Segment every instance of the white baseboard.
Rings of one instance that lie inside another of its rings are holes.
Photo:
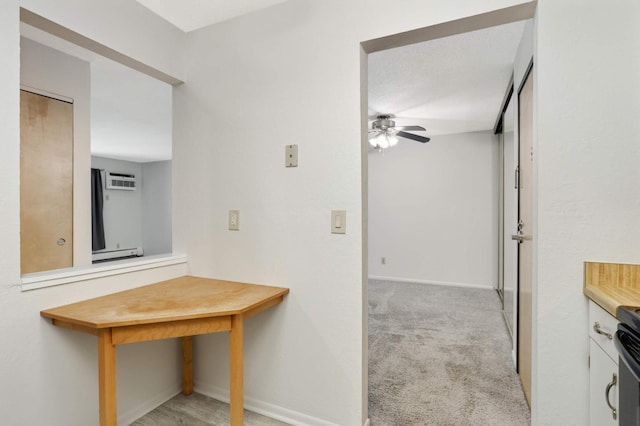
[[[164,391],[153,396],[141,404],[123,412],[118,411],[118,424],[125,425],[129,425],[138,419],[161,405],[181,392],[181,387],[177,387],[170,390]]]
[[[368,279],[386,281],[404,282],[408,283],[425,284],[444,286],[461,287],[468,288],[491,289],[495,289],[496,287],[492,285],[472,283],[449,282],[429,280],[411,279],[395,277],[377,276],[369,276]]]
[[[370,426],[371,424],[370,420],[368,417],[364,424],[364,426]]]
[[[339,426],[339,425],[282,407],[249,397],[245,395],[244,400],[245,409],[296,426]],[[230,398],[228,389],[224,389],[213,385],[199,383],[194,385],[194,391],[224,402],[228,403]]]

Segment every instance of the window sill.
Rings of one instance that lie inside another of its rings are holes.
[[[22,275],[21,280],[21,290],[26,291],[99,278],[162,267],[187,263],[187,255],[168,254],[166,255],[149,256],[140,258],[123,260],[78,267]]]

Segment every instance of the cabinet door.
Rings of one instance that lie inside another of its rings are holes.
[[[618,365],[590,338],[590,392],[589,417],[591,426],[617,426],[618,390],[619,388],[617,384],[618,376]],[[616,410],[616,415],[614,419],[613,411],[607,403],[607,395],[608,401]],[[614,380],[614,376],[616,384],[611,385]],[[607,394],[607,388],[609,388],[609,392]]]

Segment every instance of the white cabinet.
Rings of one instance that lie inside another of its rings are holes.
[[[589,393],[590,397],[590,413],[589,417],[591,426],[618,426],[617,411],[615,418],[609,404],[617,410],[618,404],[618,388],[617,384],[618,374],[618,365],[590,338],[590,389]]]
[[[589,416],[591,426],[618,426],[617,410],[618,404],[618,357],[616,349],[613,343],[612,337],[616,330],[618,321],[614,317],[590,300],[589,305],[590,365]]]

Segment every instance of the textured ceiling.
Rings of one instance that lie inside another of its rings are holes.
[[[512,73],[514,58],[524,30],[524,21],[509,24],[374,53],[369,55],[369,80],[368,101],[370,117],[380,114],[393,114],[397,125],[420,125],[426,128],[427,132],[415,132],[421,135],[435,135],[488,130],[493,128]]]
[[[287,0],[182,0],[178,1],[174,0],[135,0],[177,27],[186,32],[194,30],[219,22],[223,21],[286,1]]]

